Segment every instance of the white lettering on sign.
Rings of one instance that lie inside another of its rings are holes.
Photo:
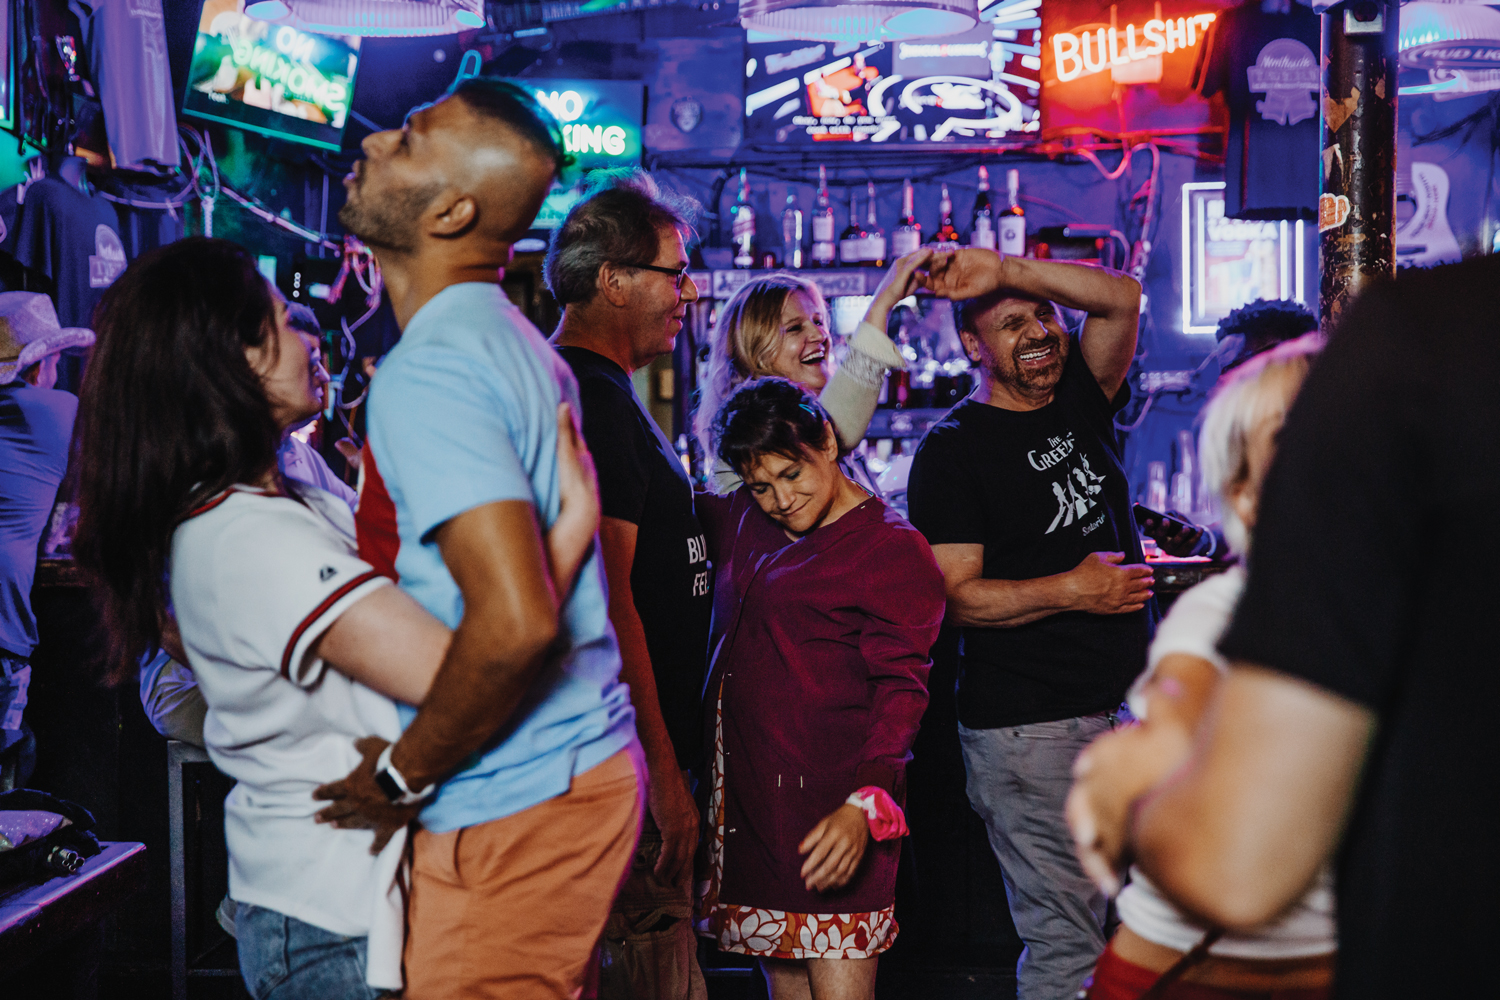
[[[707,557],[706,546],[706,536],[701,535],[694,537],[688,537],[687,542],[689,561],[690,565],[706,561]]]
[[[962,57],[975,58],[989,58],[989,43],[981,41],[972,43],[912,43],[902,42],[899,46],[899,58],[904,59]]]
[[[541,104],[561,122],[573,122],[582,116],[587,106],[586,99],[576,91],[572,90],[546,92],[538,90],[534,92],[535,99]]]
[[[601,152],[616,157],[625,153],[627,134],[622,127],[578,124],[569,124],[562,127],[565,149],[571,153]]]
[[[1217,17],[1211,13],[1165,20],[1153,18],[1140,27],[1128,23],[1123,30],[1110,26],[1080,33],[1058,32],[1052,36],[1055,71],[1061,83],[1110,69],[1196,46],[1202,34]]]

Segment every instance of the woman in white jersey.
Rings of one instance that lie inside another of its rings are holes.
[[[1326,866],[1303,898],[1280,918],[1257,929],[1227,933],[1203,925],[1175,907],[1136,869],[1117,900],[1121,927],[1097,965],[1091,1000],[1135,1000],[1150,991],[1151,998],[1321,1000],[1330,994],[1336,938],[1331,874]],[[1078,760],[1068,813],[1086,869],[1108,889],[1118,888],[1108,858],[1117,857],[1126,833],[1126,805],[1164,779],[1186,759],[1197,728],[1228,665],[1216,648],[1244,588],[1245,569],[1239,564],[1183,593],[1160,624],[1149,652],[1147,669],[1130,690],[1129,703],[1142,725],[1101,737]],[[1221,498],[1224,532],[1233,550],[1254,557],[1249,543],[1262,482],[1274,456],[1276,435],[1322,341],[1310,333],[1257,356],[1223,377],[1203,414],[1200,449],[1205,486]]]
[[[102,583],[111,669],[122,680],[142,652],[159,644],[170,607],[207,706],[203,737],[214,764],[239,782],[226,800],[226,829],[241,971],[255,1000],[374,998],[382,988],[400,988],[400,913],[389,905],[400,843],[374,844],[373,833],[314,822],[313,788],[346,775],[360,760],[353,741],[371,735],[393,740],[400,734],[393,698],[419,705],[448,647],[450,631],[358,557],[349,505],[318,488],[289,482],[276,468],[281,432],[319,409],[306,344],[286,322],[285,305],[257,272],[253,255],[224,240],[189,239],[146,254],[115,282],[100,305],[98,343],[81,393],[79,561]],[[566,589],[592,540],[598,516],[588,460],[565,409],[558,414],[565,514],[545,540],[556,580]]]

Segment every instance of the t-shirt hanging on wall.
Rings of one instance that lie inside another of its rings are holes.
[[[74,0],[70,5],[78,16],[83,29],[91,73],[102,102],[111,153],[118,169],[169,173],[180,161],[177,127],[161,0]]]
[[[1252,0],[1220,15],[1214,25],[1198,87],[1205,98],[1223,92],[1231,115],[1226,154],[1225,214],[1236,219],[1315,219],[1318,194],[1320,65],[1320,17],[1300,3],[1290,3],[1287,13],[1267,11],[1260,0]]]
[[[20,263],[50,279],[55,287],[54,299],[60,324],[65,327],[92,327],[92,314],[104,291],[126,267],[127,262],[114,207],[99,194],[86,194],[62,180],[48,176],[29,185],[16,227],[13,255]]]

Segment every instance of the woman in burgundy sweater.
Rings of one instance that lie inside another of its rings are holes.
[[[699,930],[726,950],[760,957],[774,1000],[873,997],[876,957],[896,936],[893,908],[906,764],[928,697],[929,654],[945,612],[943,580],[925,539],[896,513],[845,477],[837,465],[838,443],[827,415],[812,395],[787,380],[766,378],[746,382],[725,402],[714,422],[717,452],[745,482],[733,495],[698,499],[716,577],[710,673],[705,696],[706,732],[712,733],[710,800],[705,815],[705,871],[699,885]]]

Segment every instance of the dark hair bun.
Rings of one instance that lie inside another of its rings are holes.
[[[725,401],[713,420],[712,433],[716,454],[741,476],[765,454],[775,454],[796,458],[807,448],[818,449],[826,443],[825,421],[831,424],[830,417],[815,397],[802,387],[784,378],[765,377],[745,381]]]

